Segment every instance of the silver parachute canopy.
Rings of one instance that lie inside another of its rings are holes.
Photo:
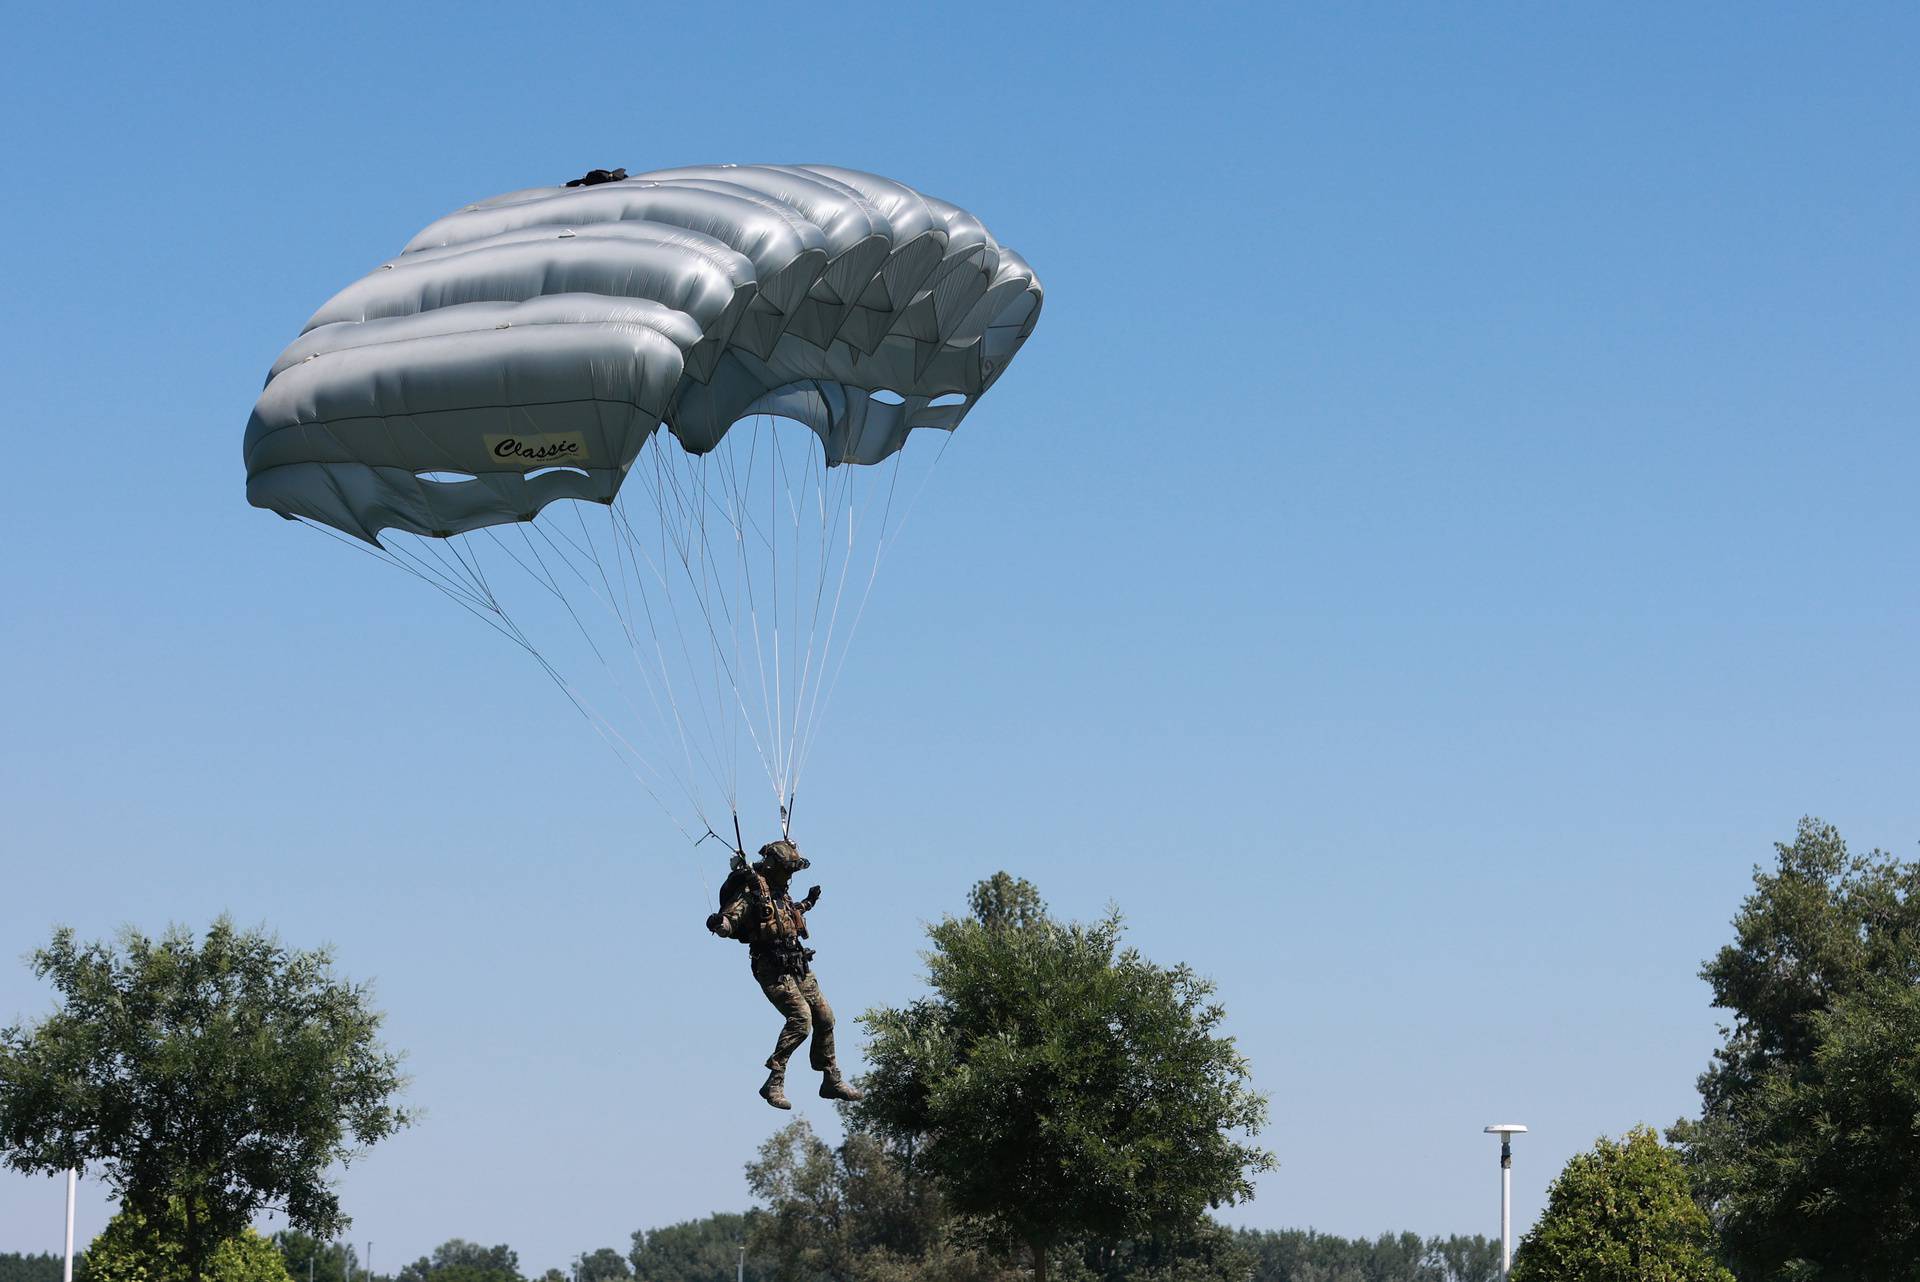
[[[529,654],[690,837],[740,816],[740,761],[759,758],[782,830],[880,563],[920,488],[901,468],[910,454],[930,473],[953,430],[1006,369],[1037,323],[1043,292],[1031,268],[965,210],[880,176],[828,166],[711,165],[635,174],[599,171],[568,185],[525,189],[478,202],[430,223],[396,256],[326,301],[274,363],[244,435],[248,501],[341,538],[434,587]],[[941,429],[933,454],[909,445],[915,428]]]
[[[326,302],[274,364],[244,437],[249,502],[291,517],[309,518],[372,543],[386,528],[439,537],[530,518],[555,499],[611,500],[648,439],[664,424],[688,453],[710,452],[735,421],[765,413],[802,422],[819,435],[827,465],[879,463],[899,450],[913,428],[955,428],[1031,334],[1043,300],[1035,273],[963,209],[873,174],[825,166],[716,165],[671,169],[588,186],[532,188],[482,201],[433,222],[394,257]]]

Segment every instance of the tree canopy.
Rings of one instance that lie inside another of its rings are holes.
[[[902,1009],[878,1009],[862,1017],[871,1034],[866,1100],[850,1110],[860,1127],[892,1143],[935,1182],[952,1209],[1028,1246],[1039,1282],[1045,1282],[1048,1252],[1069,1239],[1125,1241],[1192,1232],[1208,1208],[1252,1196],[1251,1175],[1272,1166],[1271,1155],[1237,1137],[1255,1135],[1265,1119],[1266,1100],[1249,1088],[1247,1064],[1220,1028],[1225,1016],[1210,983],[1185,966],[1160,967],[1120,943],[1123,925],[1117,913],[1091,925],[1056,923],[1031,885],[1003,874],[975,886],[970,917],[945,919],[929,929],[928,996]]]
[[[187,1218],[184,1204],[177,1201],[159,1215],[151,1216],[123,1208],[87,1249],[84,1267],[76,1270],[76,1282],[192,1282],[197,1275],[187,1244]],[[201,1275],[211,1282],[293,1282],[282,1254],[273,1241],[246,1227],[213,1247]]]
[[[753,1214],[717,1213],[700,1220],[682,1222],[649,1231],[634,1230],[629,1258],[636,1282],[734,1282],[741,1247],[749,1240],[757,1217]],[[746,1282],[763,1282],[766,1277],[758,1257],[750,1251],[745,1260]]]
[[[1731,1282],[1734,1277],[1714,1259],[1712,1231],[1706,1216],[1692,1198],[1686,1173],[1676,1152],[1663,1146],[1652,1128],[1641,1126],[1617,1141],[1602,1136],[1593,1149],[1572,1158],[1550,1187],[1546,1210],[1521,1242],[1511,1277],[1513,1282]]]
[[[199,942],[179,927],[155,941],[129,927],[117,945],[79,943],[65,928],[31,958],[36,975],[51,982],[61,998],[55,1012],[37,1024],[0,1029],[0,1148],[7,1166],[26,1173],[97,1167],[127,1210],[158,1224],[180,1207],[182,1243],[191,1275],[203,1277],[212,1247],[240,1235],[257,1212],[276,1208],[295,1227],[329,1237],[348,1225],[326,1170],[410,1122],[392,1100],[402,1083],[396,1059],[376,1040],[381,1018],[364,987],[335,978],[327,951],[291,951],[262,931],[242,931],[221,917]]]
[[[517,1252],[504,1243],[489,1247],[455,1237],[442,1243],[427,1257],[422,1257],[402,1268],[397,1275],[397,1282],[467,1282],[521,1282]]]
[[[1743,1279],[1914,1279],[1920,1254],[1920,1017],[1920,866],[1879,852],[1853,856],[1834,827],[1804,818],[1792,844],[1778,844],[1772,869],[1755,869],[1753,890],[1734,919],[1735,938],[1702,969],[1717,1006],[1732,1013],[1731,1022],[1699,1083],[1703,1115],[1672,1127],[1728,1262]]]
[[[357,1251],[351,1244],[323,1241],[301,1230],[284,1229],[274,1233],[271,1239],[283,1256],[288,1271],[297,1282],[347,1282],[360,1273]]]

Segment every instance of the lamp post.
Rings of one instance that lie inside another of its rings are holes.
[[[78,1170],[70,1168],[67,1173],[66,1191],[65,1240],[65,1260],[63,1272],[64,1282],[73,1282],[73,1252],[75,1210]]]
[[[1501,1245],[1501,1277],[1504,1281],[1509,1275],[1511,1263],[1511,1182],[1512,1156],[1511,1142],[1514,1135],[1528,1132],[1526,1126],[1517,1124],[1497,1124],[1484,1127],[1484,1132],[1500,1136],[1501,1194],[1500,1237]]]

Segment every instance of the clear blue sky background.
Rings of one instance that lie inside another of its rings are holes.
[[[1522,1226],[1562,1161],[1601,1134],[1690,1112],[1716,1024],[1697,974],[1772,843],[1808,811],[1906,856],[1920,833],[1916,333],[1920,20],[1911,5],[1330,7],[471,5],[11,6],[2,31],[5,502],[0,507],[0,1020],[44,1012],[50,995],[15,961],[64,921],[90,936],[234,913],[375,981],[425,1120],[345,1173],[354,1233],[387,1269],[454,1235],[513,1244],[536,1270],[647,1227],[747,1203],[741,1165],[781,1120],[752,1095],[775,1024],[736,950],[707,938],[693,856],[573,713],[517,654],[427,590],[244,503],[239,434],[268,363],[316,305],[461,203],[603,165],[815,160],[884,172],[969,206],[1039,268],[1050,294],[1039,332],[955,442],[878,591],[814,767],[803,835],[828,894],[815,920],[825,986],[844,1017],[916,994],[922,928],[996,867],[1027,875],[1068,915],[1121,905],[1143,950],[1213,975],[1274,1117],[1265,1138],[1283,1163],[1233,1221],[1341,1233],[1495,1231],[1497,1174],[1486,1122],[1527,1122],[1515,1177]],[[58,1247],[59,1185],[0,1176],[0,1250]],[[92,1183],[81,1235],[107,1215]]]

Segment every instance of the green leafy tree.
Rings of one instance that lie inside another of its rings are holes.
[[[1677,1153],[1663,1145],[1651,1127],[1640,1126],[1618,1141],[1602,1137],[1591,1151],[1573,1157],[1550,1187],[1546,1211],[1519,1244],[1511,1282],[1733,1282],[1733,1276],[1714,1259],[1712,1231],[1706,1216],[1692,1197],[1686,1172]]]
[[[63,1257],[49,1253],[37,1254],[8,1253],[0,1253],[0,1282],[61,1282],[64,1269]],[[84,1268],[83,1260],[76,1259],[76,1268]]]
[[[0,1029],[0,1152],[15,1171],[52,1173],[96,1164],[126,1209],[158,1223],[182,1206],[181,1244],[191,1277],[205,1278],[213,1247],[239,1235],[257,1212],[277,1208],[292,1226],[329,1237],[349,1223],[326,1177],[328,1168],[407,1124],[410,1116],[390,1102],[401,1084],[396,1060],[375,1039],[382,1018],[370,1005],[366,988],[334,978],[329,953],[290,951],[266,933],[238,930],[223,916],[199,943],[179,928],[156,941],[128,928],[118,946],[80,943],[64,928],[31,960],[37,976],[51,981],[61,997],[57,1011],[35,1026]]]
[[[441,1243],[429,1257],[422,1257],[398,1271],[396,1282],[522,1282],[517,1254],[509,1245],[501,1244],[490,1247],[457,1238]]]
[[[280,1230],[272,1235],[271,1239],[281,1252],[289,1274],[298,1282],[339,1282],[347,1282],[349,1276],[357,1276],[360,1270],[357,1254],[351,1245],[324,1241],[300,1230]]]
[[[1185,966],[1161,968],[1119,945],[1123,927],[1117,913],[1092,926],[1055,923],[1028,884],[996,877],[974,887],[974,916],[946,919],[929,930],[934,949],[927,955],[930,996],[902,1009],[876,1009],[862,1018],[872,1035],[866,1100],[850,1111],[860,1125],[914,1155],[914,1166],[932,1176],[955,1213],[979,1219],[1028,1248],[1036,1282],[1046,1282],[1049,1256],[1058,1246],[1080,1239],[1119,1242],[1191,1232],[1209,1207],[1252,1196],[1251,1174],[1270,1168],[1271,1155],[1235,1137],[1255,1135],[1265,1119],[1265,1099],[1249,1089],[1246,1063],[1219,1029],[1225,1012],[1212,998],[1212,985]]]
[[[974,919],[990,929],[1026,929],[1044,924],[1047,919],[1047,906],[1034,885],[1026,880],[1014,877],[1004,871],[998,871],[989,878],[975,884],[968,894],[969,911]]]
[[[749,1188],[768,1205],[754,1216],[748,1260],[762,1262],[769,1282],[796,1282],[824,1278],[861,1282],[1013,1282],[1018,1277],[1002,1268],[974,1225],[952,1218],[927,1179],[914,1174],[900,1155],[852,1119],[844,1142],[836,1149],[819,1140],[805,1120],[796,1120],[767,1140],[747,1169]]]
[[[1702,969],[1716,1005],[1733,1015],[1701,1083],[1702,1116],[1676,1124],[1668,1134],[1682,1149],[1698,1195],[1719,1233],[1722,1254],[1742,1279],[1912,1280],[1920,1270],[1920,1016],[1920,866],[1878,852],[1853,856],[1835,828],[1804,818],[1791,845],[1777,845],[1774,867],[1754,870],[1754,888],[1734,920],[1735,938]]]
[[[1309,1229],[1272,1231],[1241,1230],[1237,1235],[1242,1249],[1254,1257],[1251,1282],[1497,1282],[1501,1275],[1499,1242],[1479,1235],[1423,1238],[1411,1233],[1383,1234],[1373,1239],[1350,1239]]]
[[[752,1214],[718,1213],[699,1220],[683,1222],[648,1231],[634,1231],[629,1256],[636,1282],[734,1282],[741,1247],[747,1243],[758,1217]],[[765,1282],[768,1277],[758,1257],[750,1249],[745,1260],[746,1282]]]
[[[767,1213],[756,1226],[753,1241],[755,1252],[773,1261],[772,1282],[800,1282],[820,1276],[845,1277],[853,1249],[845,1234],[846,1218],[835,1153],[800,1119],[771,1135],[747,1169],[748,1184],[755,1197],[769,1204]]]
[[[208,1254],[204,1273],[199,1273],[186,1246],[188,1218],[184,1204],[178,1201],[154,1217],[127,1208],[118,1213],[88,1248],[85,1269],[76,1274],[80,1282],[190,1282],[201,1276],[210,1282],[292,1282],[279,1248],[249,1227],[219,1242]]]
[[[583,1253],[579,1259],[577,1271],[578,1282],[619,1282],[632,1276],[631,1266],[627,1258],[611,1247],[603,1247],[590,1252]]]

